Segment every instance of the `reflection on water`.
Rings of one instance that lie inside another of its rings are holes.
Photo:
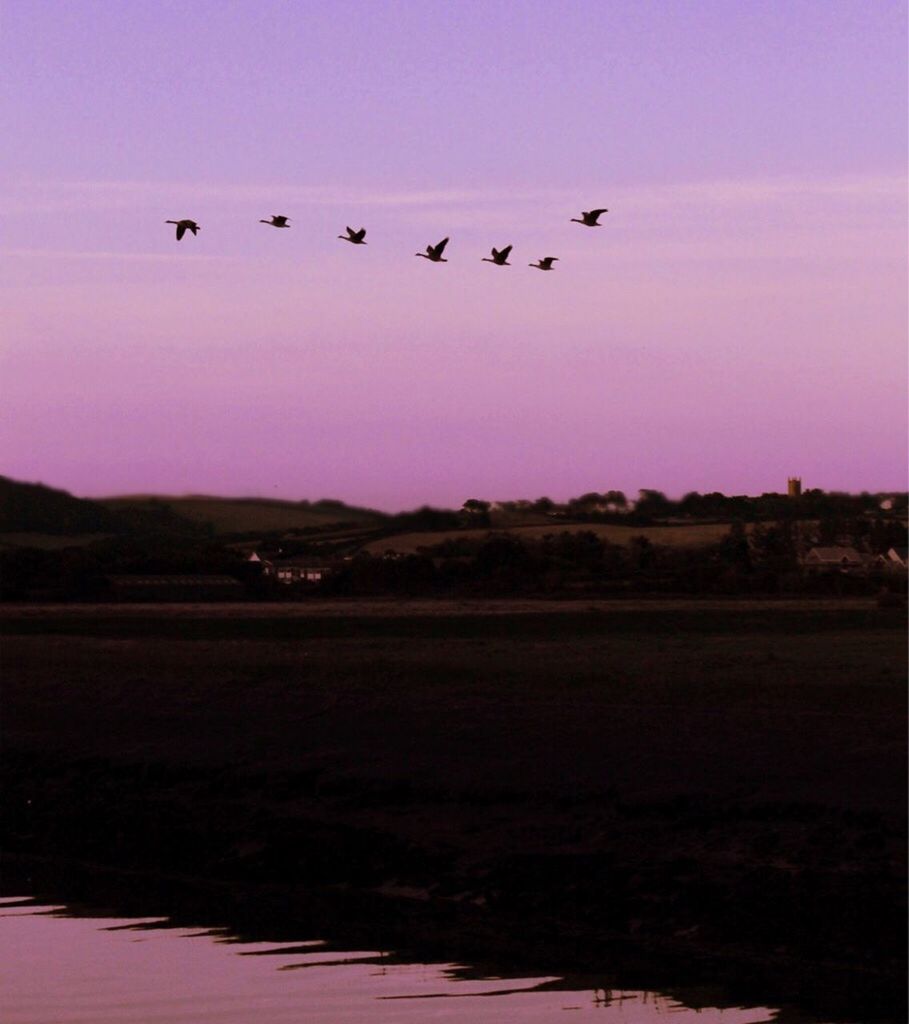
[[[454,964],[404,964],[387,952],[339,950],[314,937],[291,943],[243,942],[224,929],[170,927],[165,919],[125,919],[79,915],[61,906],[42,905],[26,898],[0,898],[0,1015],[5,1024],[197,1024],[208,1021],[220,1024],[302,1024],[403,1024],[428,1021],[479,1024],[516,1021],[529,1024],[589,1018],[602,1024],[664,1024],[667,1013],[679,1024],[753,1024],[775,1019],[770,1009],[688,1009],[669,997],[643,992],[608,991],[564,978],[502,978],[478,975],[476,970]]]

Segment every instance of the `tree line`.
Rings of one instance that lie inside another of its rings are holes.
[[[18,547],[0,552],[0,599],[104,600],[110,593],[110,576],[127,574],[216,574],[232,576],[243,584],[248,599],[289,600],[324,597],[402,595],[449,596],[616,596],[652,593],[689,595],[835,593],[875,593],[883,587],[893,590],[905,589],[905,577],[874,566],[854,575],[807,576],[801,569],[801,557],[809,547],[822,543],[848,544],[872,555],[906,543],[905,525],[897,519],[847,519],[822,519],[813,523],[785,520],[748,524],[736,520],[719,540],[695,547],[660,545],[641,533],[625,544],[614,543],[590,529],[555,529],[546,535],[530,537],[517,533],[456,531],[412,554],[357,552],[330,556],[315,543],[299,545],[325,560],[329,570],[319,583],[286,584],[263,572],[262,564],[249,563],[247,551],[208,538],[154,534],[113,538],[54,551]],[[266,559],[272,553],[265,544],[260,550]]]

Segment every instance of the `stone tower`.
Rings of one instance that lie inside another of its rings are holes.
[[[787,481],[787,493],[790,498],[796,498],[800,496],[802,492],[801,483],[801,478],[795,477],[789,477]]]

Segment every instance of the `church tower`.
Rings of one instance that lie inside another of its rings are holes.
[[[801,478],[797,477],[789,477],[787,481],[787,495],[791,498],[796,498],[801,496],[802,491],[801,482]]]

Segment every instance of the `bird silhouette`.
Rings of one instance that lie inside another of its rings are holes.
[[[605,208],[601,208],[582,213],[581,218],[572,218],[570,222],[575,222],[592,227],[603,226],[598,223],[599,216],[609,211]]]
[[[504,249],[500,250],[492,248],[491,252],[492,256],[482,258],[482,261],[489,262],[501,266],[510,266],[507,259],[513,247],[512,245],[508,245]]]
[[[546,271],[549,271],[553,269],[552,264],[558,260],[558,258],[548,256],[541,259],[536,263],[529,264],[529,266]]]
[[[182,219],[178,221],[174,220],[167,220],[165,223],[176,225],[176,239],[180,241],[188,229],[195,236],[201,227],[194,221],[190,219]]]
[[[448,262],[441,256],[449,240],[448,236],[434,246],[428,245],[425,253],[417,253],[414,255],[422,257],[434,262]]]
[[[278,228],[289,228],[290,226],[288,222],[290,218],[283,215],[272,215],[271,220],[260,220],[261,223]]]
[[[337,236],[338,238],[349,242],[356,245],[366,244],[365,239],[366,229],[362,228],[355,232],[351,227],[347,226],[346,229],[347,234]]]

